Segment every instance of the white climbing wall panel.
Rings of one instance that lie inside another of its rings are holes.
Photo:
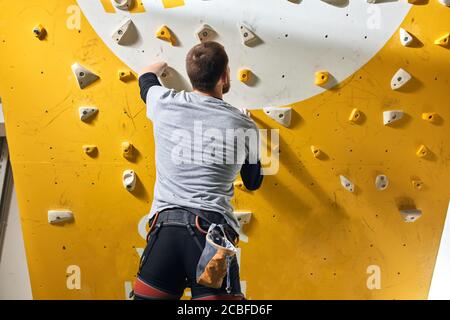
[[[234,0],[218,1],[188,0],[187,5],[165,10],[161,0],[142,0],[146,12],[135,14],[120,10],[114,14],[106,12],[100,1],[78,0],[80,7],[94,29],[111,50],[135,72],[155,60],[166,60],[176,71],[168,83],[178,89],[189,88],[188,79],[185,73],[185,57],[188,50],[198,42],[197,31],[205,24],[210,25],[217,33],[215,40],[225,45],[230,57],[233,76],[244,66],[252,71],[256,80],[251,86],[241,84],[234,76],[233,89],[225,99],[237,107],[258,108],[284,105],[304,100],[325,90],[314,85],[315,71],[324,69],[329,71],[332,77],[330,81],[331,85],[346,79],[370,60],[396,31],[412,6],[403,1],[389,2],[372,5],[362,1],[349,1],[348,6],[338,6],[315,0],[307,0],[297,3],[284,0],[278,1],[275,7],[272,0]],[[127,18],[131,18],[135,25],[137,34],[127,47],[119,45],[110,36]],[[169,27],[178,40],[178,44],[173,46],[156,38],[155,33],[160,26],[165,24]],[[260,38],[248,47],[242,43],[239,26],[244,23]]]

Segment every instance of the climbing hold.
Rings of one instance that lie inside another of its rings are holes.
[[[450,7],[450,0],[439,0],[439,4],[440,3],[445,6]]]
[[[375,184],[377,189],[380,190],[384,190],[388,187],[389,183],[388,177],[385,175],[378,175],[375,180]]]
[[[73,215],[72,211],[68,210],[49,210],[48,213],[48,222],[51,224],[58,224],[68,222],[73,220]]]
[[[420,145],[416,152],[416,154],[417,156],[423,158],[421,157],[426,157],[429,153],[429,152],[428,148],[424,145]]]
[[[80,89],[83,89],[99,79],[99,77],[91,71],[77,63],[75,63],[71,67],[79,85]]]
[[[251,71],[248,69],[241,69],[240,71],[239,69],[239,73],[238,77],[239,81],[243,82],[244,83],[248,83],[251,79]]]
[[[36,38],[40,39],[38,40],[43,40],[46,36],[47,33],[45,28],[40,24],[33,28],[33,32]]]
[[[439,116],[437,113],[423,113],[422,115],[422,119],[433,123],[434,122],[436,122],[438,120]]]
[[[83,150],[87,155],[92,156],[96,154],[98,150],[97,146],[93,145],[85,145],[81,148],[83,148]]]
[[[123,173],[123,184],[126,189],[130,192],[134,191],[136,184],[137,178],[135,172],[132,170],[125,170]]]
[[[117,44],[121,45],[125,44],[127,39],[132,31],[133,25],[132,19],[128,19],[113,33],[112,38]]]
[[[383,119],[384,125],[387,125],[399,120],[403,118],[404,112],[401,110],[390,110],[392,111],[387,111],[383,112]]]
[[[354,108],[351,113],[349,119],[349,121],[353,123],[357,123],[361,118],[361,113],[358,109]]]
[[[127,159],[131,159],[133,158],[134,148],[133,144],[131,142],[125,141],[126,142],[122,142],[122,149],[123,157]]]
[[[239,111],[244,115],[250,118],[252,117],[250,116],[252,116],[250,111],[248,109],[244,108],[238,108]]]
[[[164,41],[170,42],[173,47],[175,44],[175,38],[173,37],[171,31],[165,24],[158,29],[156,33],[156,37]]]
[[[129,70],[119,70],[118,73],[118,77],[120,81],[126,82],[132,80],[134,76],[133,77],[133,73]]]
[[[319,71],[315,73],[315,84],[318,86],[323,86],[327,84],[329,80],[329,72],[325,71]]]
[[[240,226],[242,227],[244,225],[250,223],[252,215],[252,212],[234,212],[234,214],[236,217]]]
[[[214,29],[210,26],[208,24],[204,24],[201,28],[197,33],[197,36],[200,42],[205,42],[210,41],[215,37],[216,33]]]
[[[403,46],[407,46],[411,45],[414,39],[405,29],[401,28],[400,29],[400,41]]]
[[[354,184],[346,177],[342,175],[340,175],[340,178],[341,184],[344,188],[350,192],[354,192]]]
[[[280,124],[286,127],[289,127],[291,123],[291,116],[292,110],[293,109],[289,108],[267,107],[262,109],[266,112],[264,113]]]
[[[238,221],[240,229],[239,230],[239,239],[244,242],[248,242],[248,237],[243,231],[243,229],[244,225],[249,224],[251,220],[252,214],[252,212],[234,212],[234,214],[236,218]]]
[[[314,146],[312,146],[310,147],[312,154],[313,152],[313,156],[316,158],[318,158],[322,155],[322,151],[318,148]]]
[[[80,120],[85,122],[89,120],[95,116],[98,112],[99,111],[98,108],[92,107],[81,107],[80,106],[79,111]]]
[[[412,77],[411,76],[408,72],[401,68],[396,72],[396,73],[392,79],[391,82],[391,86],[392,90],[396,90],[401,88],[402,87],[411,80]]]
[[[129,10],[132,6],[132,1],[134,0],[113,0],[113,3],[116,8],[123,10]]]
[[[257,41],[257,37],[253,31],[247,26],[243,24],[242,24],[239,26],[243,43],[243,44],[248,46],[252,44],[256,39]]]
[[[418,190],[421,190],[423,187],[423,182],[419,179],[412,179],[411,182],[414,188]]]
[[[450,38],[450,33],[446,33],[446,34],[437,39],[434,43],[437,45],[444,46],[448,46]]]
[[[412,210],[400,210],[400,212],[405,222],[414,222],[419,219],[422,215],[422,214],[421,210],[414,209]]]

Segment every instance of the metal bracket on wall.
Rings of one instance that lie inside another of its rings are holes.
[[[8,215],[10,201],[12,193],[13,185],[13,179],[11,167],[9,159],[8,145],[5,136],[0,139],[0,153],[0,192],[1,196],[0,205],[0,258],[1,260],[4,237]]]

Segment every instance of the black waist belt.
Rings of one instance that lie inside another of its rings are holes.
[[[226,220],[220,213],[209,211],[187,208],[177,208],[179,207],[163,210],[153,217],[149,222],[150,226],[161,224],[159,225],[183,226],[190,225],[194,227],[197,226],[197,227],[201,226],[206,232],[208,229],[210,224],[221,224],[226,226],[226,231],[228,236],[233,240],[237,238],[238,236],[231,226],[229,226]],[[209,224],[206,225],[202,223],[197,224],[197,216]],[[157,222],[153,220],[157,218]]]
[[[226,220],[221,214],[216,212],[187,208],[171,208],[159,212],[158,222],[176,222],[187,223],[195,225],[197,216],[201,218],[210,224],[227,224]]]

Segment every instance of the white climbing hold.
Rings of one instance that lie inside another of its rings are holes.
[[[248,242],[248,237],[243,231],[243,226],[251,222],[252,212],[234,212],[234,214],[236,218],[238,221],[240,229],[239,232],[239,239],[244,242]]]
[[[350,192],[354,192],[354,184],[346,177],[342,175],[340,175],[340,180],[343,187]]]
[[[289,108],[268,107],[263,108],[265,114],[280,124],[286,127],[289,127],[291,123],[291,118],[292,110],[293,109]]]
[[[396,90],[401,88],[402,87],[411,80],[412,77],[411,76],[408,72],[401,68],[400,68],[393,77],[391,81],[391,86],[392,90]]]
[[[197,36],[200,42],[205,42],[210,41],[215,37],[216,33],[214,29],[210,26],[208,24],[204,24],[198,32],[197,30]]]
[[[132,143],[128,141],[126,141],[122,143],[122,153],[124,158],[128,159],[132,159],[133,157],[134,151],[134,147]]]
[[[385,175],[378,175],[375,180],[375,184],[377,189],[381,191],[381,190],[385,190],[388,187],[389,183],[388,177]]]
[[[422,211],[420,210],[414,209],[412,210],[400,210],[400,212],[405,222],[410,222],[408,223],[414,222],[419,219],[422,215]]]
[[[137,177],[136,176],[135,172],[132,170],[125,170],[123,173],[123,184],[126,189],[130,192],[134,191],[136,184]]]
[[[112,38],[117,44],[121,45],[127,42],[126,41],[126,40],[132,29],[133,23],[131,19],[127,19],[124,23],[122,23],[120,27],[113,33]]]
[[[243,43],[248,46],[249,45],[251,45],[257,38],[257,37],[253,31],[247,26],[243,24],[240,24],[239,28],[241,33]]]
[[[123,10],[129,10],[131,8],[133,0],[113,0],[113,3],[116,8]]]
[[[321,0],[321,1],[331,5],[338,6],[340,6],[343,2],[343,0]]]
[[[73,215],[72,211],[68,210],[49,210],[48,213],[48,222],[51,224],[56,224],[68,222],[73,220]]]
[[[400,37],[400,41],[403,46],[407,46],[411,45],[414,39],[405,29],[401,28],[400,29],[400,33],[399,31]]]
[[[94,73],[86,68],[77,63],[74,63],[71,68],[76,78],[80,88],[83,89],[99,79],[99,76],[98,76]]]
[[[94,107],[80,107],[79,110],[79,116],[81,121],[88,121],[98,113],[98,108]]]
[[[401,110],[390,110],[392,111],[387,111],[383,112],[383,119],[384,125],[387,125],[399,120],[403,118],[404,112]]]

